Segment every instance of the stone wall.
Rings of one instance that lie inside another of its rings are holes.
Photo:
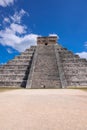
[[[37,44],[42,44],[43,46],[43,44],[45,45],[52,44],[50,45],[55,44],[57,43],[57,37],[55,36],[50,36],[48,37],[38,37],[37,40]]]

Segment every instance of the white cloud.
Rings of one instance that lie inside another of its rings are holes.
[[[6,17],[6,19],[5,17],[3,21],[7,23],[10,23],[10,19]]]
[[[86,48],[87,46],[87,40],[84,45]]]
[[[54,34],[49,34],[49,36],[56,36],[59,40],[59,36],[57,34],[53,33]]]
[[[16,23],[20,24],[21,22],[22,17],[26,14],[28,15],[28,13],[22,9],[18,12],[16,11],[14,15],[9,17],[11,18],[11,20],[15,23]]]
[[[25,49],[30,47],[32,45],[36,45],[36,39],[38,35],[34,34],[28,34],[22,37],[16,35],[14,31],[10,29],[6,28],[6,30],[2,31],[0,31],[0,43],[3,45],[7,45],[12,47],[20,52],[24,51]]]
[[[7,52],[10,54],[14,53],[13,52],[10,48],[7,48]]]
[[[26,33],[26,26],[21,25],[13,23],[10,25],[11,30],[14,31],[15,34],[16,32],[20,34]]]
[[[10,5],[14,3],[15,0],[0,0],[0,6],[5,7]]]
[[[35,34],[29,34],[27,35],[23,36],[25,37],[19,38],[20,43],[19,41],[19,43],[17,42],[18,43],[14,45],[14,48],[19,51],[21,52],[28,48],[30,48],[31,45],[36,45],[37,43],[37,36],[39,35]]]
[[[39,35],[35,34],[32,33],[30,35],[27,30],[30,28],[26,26],[23,23],[22,19],[24,15],[30,16],[29,15],[25,10],[21,9],[20,11],[16,11],[12,16],[11,14],[4,17],[5,14],[2,14],[2,17],[0,26],[3,26],[1,27],[0,27],[1,31],[0,29],[0,45],[1,43],[4,47],[5,46],[6,49],[9,54],[14,53],[15,50],[13,49],[15,49],[20,52],[23,52],[25,49],[30,48],[31,45],[36,45],[37,37]],[[13,4],[15,0],[0,0],[0,6],[1,6],[5,7],[11,5],[9,4]]]
[[[14,12],[16,13],[14,15],[9,17],[10,20],[12,20],[9,26],[10,27],[7,27],[3,30],[0,31],[0,44],[4,45],[5,47],[5,45],[10,46],[15,49],[19,51],[20,52],[24,51],[25,49],[30,47],[32,45],[36,45],[36,39],[38,35],[36,34],[27,34],[27,27],[21,23],[21,20],[25,13],[27,14],[27,12],[22,9],[18,12]],[[8,21],[6,18],[5,21]],[[10,52],[9,49],[8,52]]]
[[[79,58],[86,58],[87,60],[87,52],[81,52],[79,53],[75,53],[81,57]]]

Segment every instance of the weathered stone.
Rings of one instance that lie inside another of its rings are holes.
[[[12,88],[17,87],[17,88],[21,87],[24,87],[25,89],[27,81],[27,80],[31,65],[33,57],[34,51],[35,51],[34,47],[26,50],[24,50],[26,51],[20,54],[22,55],[17,56],[12,60],[10,61],[6,64],[1,66],[0,69],[0,87],[7,87],[5,86],[10,87],[14,87]]]
[[[82,59],[77,55],[74,54],[66,48],[63,48],[61,45],[57,44],[57,37],[53,36],[51,37],[38,37],[37,40],[37,46],[32,46],[28,49],[25,50],[25,52],[22,52],[21,55],[17,56],[12,60],[7,63],[7,64],[0,66],[0,87],[15,87],[20,88],[18,87],[31,88],[60,88],[79,87],[87,87],[87,61],[86,59]]]

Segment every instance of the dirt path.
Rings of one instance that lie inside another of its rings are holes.
[[[0,130],[87,130],[87,92],[85,92],[81,90],[64,90],[50,89],[48,90],[14,90],[0,93]]]

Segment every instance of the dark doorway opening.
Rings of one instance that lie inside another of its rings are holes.
[[[45,45],[48,45],[48,43],[45,43]]]

